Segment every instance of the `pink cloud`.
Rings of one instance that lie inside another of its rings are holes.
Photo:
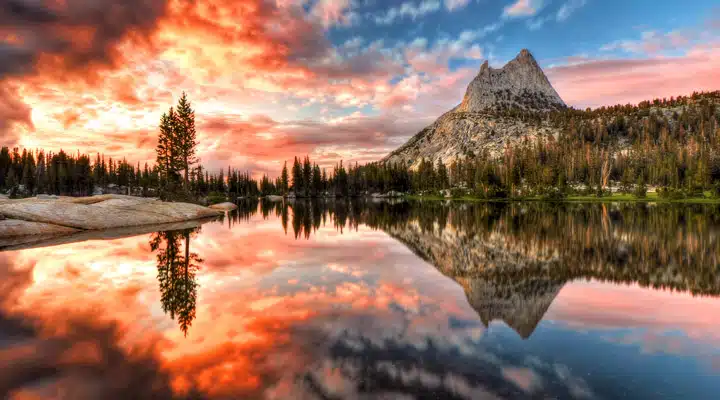
[[[596,329],[613,329],[644,328],[656,333],[682,331],[690,338],[715,342],[720,339],[720,333],[717,329],[720,324],[720,304],[713,298],[694,297],[687,293],[677,293],[641,288],[637,285],[619,286],[595,282],[589,283],[585,282],[565,285],[546,314],[545,319],[566,323],[573,328]],[[664,304],[659,309],[656,304]]]
[[[536,15],[540,10],[543,6],[543,0],[516,0],[514,3],[504,8],[503,15],[505,17],[515,18],[516,17],[528,17]]]
[[[691,94],[694,91],[705,91],[720,89],[720,69],[714,67],[720,64],[720,47],[716,43],[705,46],[697,46],[681,57],[657,57],[634,59],[589,59],[567,65],[551,67],[546,71],[549,78],[563,99],[570,105],[580,107],[635,103],[649,99]]]
[[[324,26],[328,26],[336,24],[349,24],[351,21],[351,16],[350,12],[351,4],[351,0],[320,0],[315,5],[311,13],[319,18]]]

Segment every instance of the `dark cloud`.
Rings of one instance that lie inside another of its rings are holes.
[[[146,39],[156,29],[158,20],[165,14],[167,7],[167,0],[66,0],[62,2],[55,2],[39,0],[5,0],[0,10],[0,32],[4,33],[4,38],[0,43],[0,77],[26,75],[35,73],[43,56],[53,57],[53,67],[61,66],[62,72],[82,70],[96,64],[111,66],[116,65],[121,58],[117,45],[127,38]]]
[[[15,89],[0,82],[0,139],[2,139],[3,145],[13,145],[17,144],[18,137],[12,130],[13,125],[18,124],[22,124],[32,129],[33,125],[31,119],[31,108],[21,100]]]

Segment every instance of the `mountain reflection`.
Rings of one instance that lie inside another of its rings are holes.
[[[640,204],[590,204],[405,202],[396,203],[365,201],[298,201],[261,202],[260,209],[265,217],[271,213],[279,216],[286,233],[290,224],[295,239],[307,239],[328,221],[340,232],[347,229],[356,230],[359,224],[383,231],[405,245],[417,255],[462,286],[469,302],[486,326],[493,320],[502,320],[524,338],[530,336],[564,285],[573,280],[593,280],[688,292],[694,295],[720,296],[720,207],[704,205]],[[247,218],[259,209],[250,203],[230,216],[235,219]]]
[[[55,246],[0,253],[0,365],[8,365],[0,382],[0,398],[142,399],[330,398],[585,399],[705,399],[720,390],[720,353],[718,261],[718,207],[710,206],[563,204],[494,204],[324,201],[244,201],[239,209],[203,226],[170,225],[110,240],[79,241]],[[637,286],[665,288],[649,291]]]
[[[165,231],[152,234],[150,240],[150,246],[152,251],[157,253],[157,274],[163,311],[173,319],[177,316],[177,320],[180,327],[186,337],[189,328],[196,316],[196,308],[197,290],[196,273],[203,261],[196,253],[190,251],[190,240],[201,230],[197,228],[174,231]]]

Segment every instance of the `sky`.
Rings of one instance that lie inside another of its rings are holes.
[[[524,48],[529,48],[566,104],[579,108],[626,103],[720,88],[720,8],[714,0],[695,0],[691,2],[636,0],[61,0],[4,0],[0,13],[0,145],[107,154],[133,162],[153,162],[159,118],[186,91],[196,111],[200,161],[208,168],[228,167],[276,175],[286,160],[306,155],[326,166],[341,160],[360,163],[378,160],[458,103],[484,60],[499,68]]]

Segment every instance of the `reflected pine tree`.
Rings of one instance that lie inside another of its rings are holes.
[[[359,198],[282,201],[262,201],[269,216],[274,209],[286,233],[290,224],[295,238],[308,238],[322,226],[329,224],[342,233],[347,229],[356,230],[360,224],[386,232],[447,275],[456,278],[482,278],[497,282],[515,282],[519,279],[538,277],[556,282],[578,279],[595,279],[617,283],[635,283],[645,287],[685,291],[698,295],[720,296],[720,206],[710,205],[613,203],[608,204],[556,203],[470,203],[443,201],[379,201]],[[257,201],[234,212],[233,219],[246,219],[258,212]]]
[[[486,326],[493,320],[502,320],[525,339],[530,336],[565,283],[580,279],[589,279],[661,289],[686,291],[695,295],[720,296],[720,207],[704,205],[691,206],[685,205],[525,203],[513,204],[501,203],[407,202],[394,203],[359,200],[292,204],[292,223],[296,238],[309,237],[308,217],[317,222],[318,214],[327,215],[336,230],[357,229],[359,224],[382,230],[462,286],[469,302]]]
[[[269,216],[274,209],[286,233],[290,224],[295,239],[307,239],[322,226],[330,225],[338,231],[357,230],[360,225],[383,231],[406,246],[417,255],[462,286],[470,303],[484,324],[497,319],[504,321],[523,338],[530,337],[557,294],[568,281],[588,279],[660,289],[684,291],[703,296],[720,296],[720,207],[712,205],[641,204],[631,203],[593,204],[561,203],[472,203],[433,201],[418,202],[359,199],[331,199],[303,200],[263,201],[260,208],[263,216]],[[245,219],[258,212],[257,203],[237,210],[234,218]],[[173,257],[172,251],[164,257]]]
[[[190,240],[200,231],[200,227],[191,229],[158,232],[151,235],[150,242],[151,250],[156,253],[159,286],[163,311],[168,314],[173,320],[177,317],[177,321],[185,336],[196,315],[197,288],[196,275],[203,260],[195,253],[190,251]]]

